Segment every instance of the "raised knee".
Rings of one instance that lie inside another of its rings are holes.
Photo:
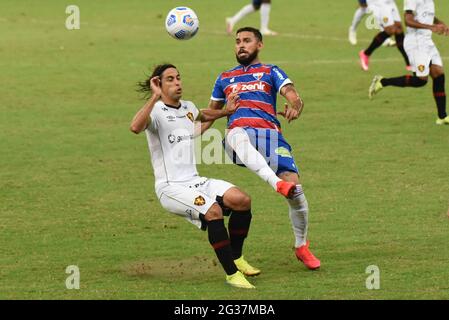
[[[250,210],[251,206],[251,200],[250,196],[243,192],[239,192],[228,199],[229,203],[228,205],[230,209],[234,210],[235,211],[243,211]]]
[[[241,207],[243,207],[244,210],[249,210],[251,207],[251,200],[250,196],[244,193],[241,193],[238,198],[238,202],[240,203]]]

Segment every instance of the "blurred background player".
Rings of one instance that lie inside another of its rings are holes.
[[[366,0],[358,0],[359,4],[359,6],[355,12],[354,15],[351,26],[349,28],[349,33],[348,38],[350,43],[354,46],[357,44],[357,28],[361,21],[362,21],[363,17],[369,13],[368,6],[366,2]],[[382,45],[388,47],[392,47],[396,45],[396,41],[392,38],[391,37],[387,39],[386,39]]]
[[[261,271],[248,264],[242,255],[242,247],[250,226],[251,216],[251,201],[249,196],[231,184],[225,181],[200,177],[197,171],[194,150],[195,120],[210,121],[232,114],[238,105],[238,99],[236,95],[231,96],[225,110],[204,110],[200,112],[192,102],[181,100],[182,92],[182,86],[180,76],[175,66],[168,64],[156,66],[151,77],[140,84],[142,92],[148,93],[152,92],[151,96],[145,104],[137,113],[133,119],[130,129],[137,134],[145,130],[147,137],[155,179],[155,187],[157,196],[162,206],[168,211],[184,218],[199,228],[208,231],[208,239],[227,275],[226,282],[234,287],[245,288],[255,288],[246,279],[243,274],[250,275],[258,275]],[[224,223],[223,210],[231,211],[228,225],[229,235]]]
[[[372,11],[377,22],[382,31],[377,34],[368,48],[359,52],[360,63],[363,70],[368,72],[369,68],[369,59],[373,52],[385,42],[390,36],[394,35],[396,41],[396,45],[405,60],[407,70],[411,71],[411,66],[403,45],[404,39],[404,33],[398,8],[394,0],[367,0],[369,10]]]
[[[410,58],[413,72],[413,76],[408,75],[394,78],[384,78],[379,75],[375,76],[369,89],[369,97],[371,98],[376,94],[384,87],[388,86],[405,87],[421,87],[427,84],[429,73],[433,80],[433,93],[436,103],[438,112],[437,125],[449,124],[449,119],[446,110],[445,76],[443,66],[443,62],[439,52],[432,39],[432,33],[449,36],[449,28],[440,20],[435,15],[435,6],[433,0],[405,0],[404,6],[407,29],[407,33],[404,41],[405,49]]]
[[[366,0],[358,0],[359,6],[357,10],[355,11],[352,23],[349,29],[349,41],[352,45],[356,45],[357,43],[357,33],[356,31],[357,27],[360,23],[363,18],[368,12],[368,8]]]
[[[303,109],[304,104],[292,82],[284,72],[276,66],[261,63],[258,56],[259,51],[263,48],[263,40],[262,35],[256,28],[246,27],[237,31],[235,41],[235,54],[239,65],[233,69],[219,75],[214,86],[209,106],[212,110],[220,110],[233,93],[238,93],[240,100],[239,108],[228,119],[228,128],[225,140],[226,150],[232,149],[231,156],[235,163],[245,166],[274,188],[273,189],[285,196],[289,207],[289,214],[295,237],[295,253],[298,260],[302,261],[307,268],[312,270],[320,268],[320,261],[311,253],[307,239],[308,219],[309,207],[299,177],[299,172],[294,160],[291,147],[281,133],[281,126],[276,114],[282,115],[289,122],[298,119]],[[276,112],[276,99],[278,93],[285,97],[288,102],[282,112]],[[207,129],[213,122],[205,123],[203,129]]]
[[[355,12],[351,26],[349,28],[349,33],[348,37],[349,41],[352,45],[356,45],[357,43],[357,34],[356,30],[357,28],[364,16],[368,14],[369,12],[366,0],[358,0],[359,6]],[[396,44],[395,40],[390,37],[384,41],[383,46],[395,46]]]
[[[226,18],[226,30],[227,34],[231,35],[235,25],[246,16],[260,9],[260,30],[263,35],[274,36],[278,34],[277,32],[273,31],[268,28],[270,16],[271,4],[271,0],[253,0],[252,3],[245,6],[232,17]]]

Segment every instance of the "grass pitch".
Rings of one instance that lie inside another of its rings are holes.
[[[280,65],[294,81],[306,103],[302,119],[283,126],[286,138],[294,148],[294,155],[302,171],[302,180],[311,208],[309,234],[313,251],[323,262],[319,272],[309,272],[294,259],[293,240],[286,203],[253,173],[233,165],[199,165],[201,175],[229,180],[252,195],[254,217],[245,251],[247,259],[264,272],[253,281],[257,290],[246,291],[229,288],[224,283],[224,276],[204,233],[161,209],[153,189],[153,177],[145,137],[132,135],[128,130],[130,120],[143,103],[135,91],[135,83],[142,79],[150,66],[167,61],[177,65],[183,77],[186,100],[193,100],[200,108],[207,105],[215,78],[221,71],[234,67],[233,38],[224,35],[224,19],[250,1],[150,0],[75,1],[81,11],[81,30],[67,31],[65,25],[67,4],[56,0],[28,1],[2,0],[0,4],[0,131],[0,298],[9,299],[449,299],[449,293],[449,242],[448,199],[449,127],[435,126],[436,112],[430,86],[418,90],[387,88],[372,101],[367,99],[367,90],[373,75],[399,76],[405,72],[402,58],[396,48],[380,48],[373,56],[370,73],[361,72],[357,60],[357,51],[368,45],[376,32],[359,26],[359,45],[353,47],[345,40],[357,1],[273,1],[270,26],[281,33],[279,37],[266,38],[261,61]],[[173,7],[180,4],[192,7],[200,17],[200,33],[193,39],[184,43],[170,38],[164,30],[164,16]],[[80,270],[80,290],[68,290],[65,285],[67,265],[77,265]],[[365,270],[371,264],[380,268],[380,290],[367,290]],[[449,62],[449,38],[433,36],[445,63]],[[437,16],[449,23],[449,2],[436,0]],[[259,26],[259,14],[253,14],[240,24]],[[224,129],[225,121],[218,121],[214,127]]]

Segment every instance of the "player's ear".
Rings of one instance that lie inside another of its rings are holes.
[[[258,48],[259,50],[263,48],[264,47],[264,43],[261,41],[259,41],[258,44]]]

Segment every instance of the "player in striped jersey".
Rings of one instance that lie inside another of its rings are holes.
[[[233,93],[238,93],[240,100],[240,106],[228,119],[228,130],[225,140],[226,150],[232,149],[232,156],[234,161],[252,170],[277,191],[286,197],[289,205],[289,213],[295,236],[296,256],[310,269],[316,269],[320,267],[320,261],[310,252],[307,237],[308,215],[308,204],[299,180],[299,172],[292,155],[292,149],[283,136],[281,130],[281,125],[276,115],[281,115],[291,122],[299,117],[303,109],[304,104],[293,84],[284,71],[276,66],[261,63],[258,57],[258,53],[263,47],[262,34],[256,28],[246,27],[238,30],[236,34],[235,53],[239,66],[223,73],[217,78],[209,105],[210,109],[221,109]],[[285,110],[277,113],[276,106],[276,97],[278,93],[285,97],[290,104],[285,104]],[[203,131],[213,123],[203,124]]]

